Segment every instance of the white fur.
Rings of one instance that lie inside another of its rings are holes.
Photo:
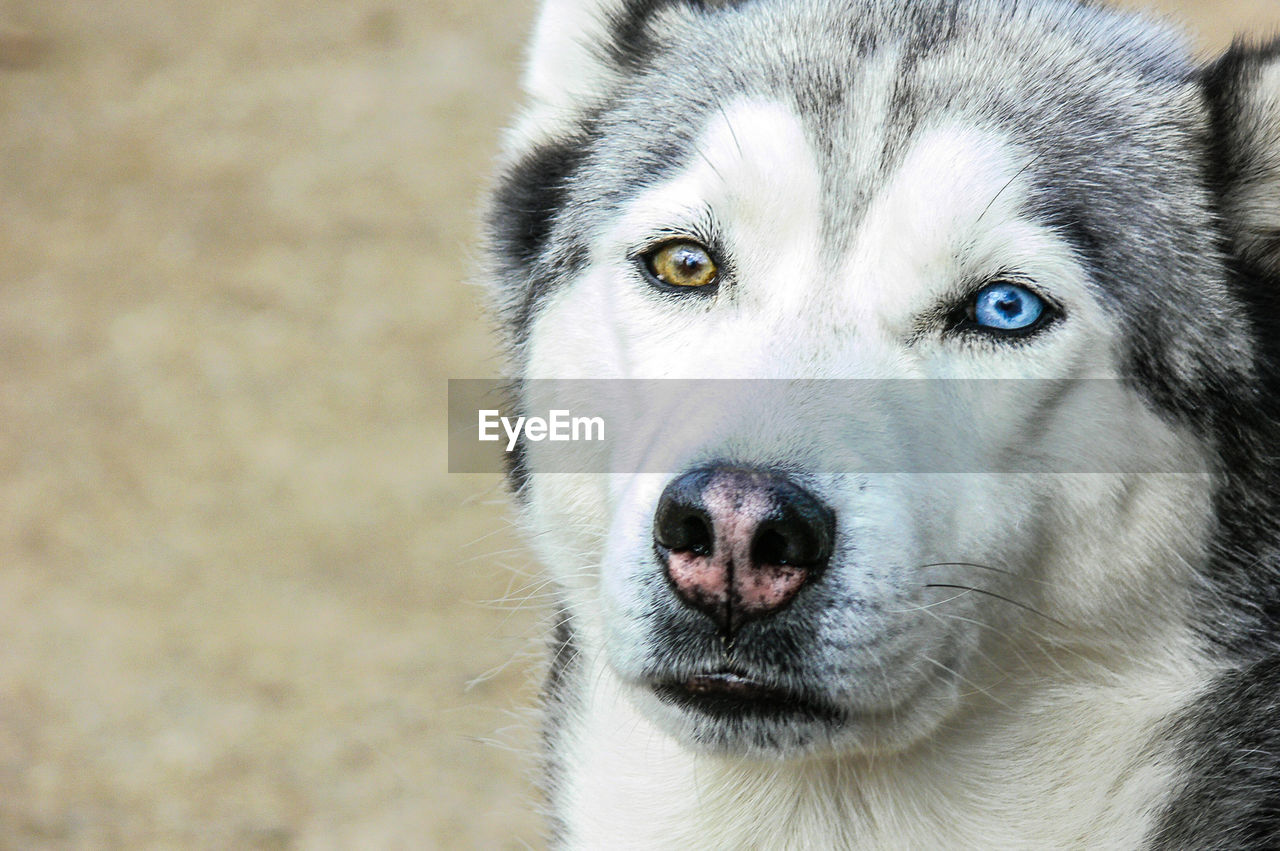
[[[608,671],[597,666],[586,678],[593,685],[583,717],[574,719],[565,740],[572,743],[560,756],[571,767],[562,796],[569,848],[813,849],[818,848],[916,849],[941,847],[982,849],[1137,848],[1175,778],[1171,755],[1151,743],[1169,711],[1193,697],[1202,672],[1175,654],[1188,649],[1185,636],[1174,636],[1165,653],[1144,663],[1132,660],[1105,685],[1097,684],[1097,673],[1073,665],[1040,694],[1005,700],[1008,708],[989,702],[948,725],[932,743],[906,753],[886,756],[849,755],[781,762],[724,759],[689,752],[640,714]]]

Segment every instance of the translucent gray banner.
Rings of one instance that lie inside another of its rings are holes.
[[[525,381],[458,379],[449,381],[449,471],[456,473],[495,473],[504,471],[512,453],[523,452],[533,473],[677,473],[710,462],[806,471],[813,474],[896,473],[943,474],[978,473],[1209,473],[1208,455],[1191,435],[1152,408],[1135,388],[1117,379],[984,379],[664,380],[594,379]]]

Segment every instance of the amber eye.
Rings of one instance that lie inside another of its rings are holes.
[[[649,273],[661,284],[683,288],[702,288],[716,283],[718,268],[707,249],[693,241],[673,241],[659,246],[641,257]]]

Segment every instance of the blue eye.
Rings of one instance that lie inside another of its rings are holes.
[[[1000,331],[1015,331],[1026,330],[1037,324],[1046,315],[1046,305],[1042,299],[1026,288],[1012,283],[1003,282],[989,285],[978,292],[971,306],[971,319],[978,326]]]

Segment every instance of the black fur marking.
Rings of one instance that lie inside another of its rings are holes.
[[[526,487],[529,483],[530,471],[528,466],[526,437],[522,431],[512,450],[503,454],[503,463],[506,482],[509,490],[520,504],[525,504],[528,497]],[[518,402],[522,397],[523,382],[515,379],[504,388],[507,402],[515,403],[511,407],[520,407]],[[517,412],[517,416],[523,415]]]
[[[1213,122],[1214,137],[1210,164],[1216,168],[1215,177],[1225,186],[1241,178],[1242,159],[1249,151],[1239,145],[1238,124],[1242,116],[1244,98],[1250,85],[1255,83],[1257,74],[1267,65],[1280,60],[1280,38],[1266,44],[1254,46],[1238,38],[1225,54],[1203,72],[1201,80],[1209,105]]]
[[[1107,250],[1107,245],[1112,239],[1103,228],[1095,227],[1092,223],[1087,204],[1083,199],[1051,198],[1042,204],[1037,217],[1047,225],[1052,228],[1067,241],[1087,268],[1096,268]]]
[[[1280,847],[1280,727],[1274,722],[1280,715],[1280,655],[1274,655],[1226,676],[1200,701],[1198,717],[1185,745],[1194,781],[1185,787],[1167,811],[1151,845],[1161,849],[1269,849]]]
[[[575,710],[573,703],[574,686],[571,681],[578,668],[578,649],[570,615],[563,608],[556,613],[550,641],[550,665],[543,685],[542,700],[544,708],[543,745],[541,751],[543,762],[540,774],[541,790],[546,801],[549,826],[548,847],[562,847],[567,839],[567,828],[561,815],[563,808],[557,805],[557,796],[562,786],[565,769],[558,757],[564,749],[561,739],[564,734],[563,726],[567,715]]]
[[[1246,614],[1254,629],[1210,630],[1211,639],[1230,650],[1249,653],[1257,630],[1273,634],[1280,631],[1280,568],[1273,554],[1277,537],[1276,505],[1280,503],[1280,459],[1274,449],[1280,439],[1280,275],[1242,255],[1236,248],[1228,200],[1243,180],[1251,179],[1249,163],[1255,140],[1245,138],[1247,88],[1258,84],[1257,76],[1263,65],[1280,60],[1280,39],[1259,48],[1238,42],[1205,72],[1202,81],[1208,102],[1211,123],[1206,145],[1206,178],[1225,226],[1221,247],[1229,259],[1231,289],[1242,304],[1241,319],[1249,323],[1257,349],[1258,384],[1251,395],[1227,406],[1217,425],[1221,450],[1230,479],[1217,495],[1217,514],[1222,524],[1217,536],[1218,549],[1229,556],[1218,567],[1216,579],[1238,612]],[[1242,494],[1253,494],[1252,502],[1242,505]]]
[[[608,53],[610,64],[627,72],[635,73],[643,69],[647,63],[647,58],[657,48],[647,25],[653,17],[671,6],[701,6],[701,4],[684,0],[626,0],[612,16],[608,23],[610,35]]]
[[[1263,83],[1259,78],[1266,68],[1280,61],[1280,38],[1269,43],[1256,46],[1237,40],[1227,52],[1203,73],[1202,84],[1209,104],[1212,126],[1208,147],[1209,181],[1217,191],[1218,200],[1231,210],[1230,198],[1248,184],[1267,179],[1280,179],[1273,166],[1269,169],[1261,164],[1276,157],[1278,153],[1269,149],[1280,143],[1280,133],[1275,128],[1280,116],[1260,116],[1253,114],[1257,107],[1248,104],[1249,92]],[[1273,275],[1280,276],[1280,210],[1274,210],[1272,221],[1267,229],[1269,247],[1259,252]],[[1238,240],[1240,230],[1247,227],[1246,223],[1232,221],[1229,215],[1224,220],[1233,243]],[[1259,119],[1265,123],[1268,118],[1272,123],[1269,137],[1259,138]],[[1232,254],[1243,253],[1234,244]]]
[[[1251,323],[1257,347],[1259,380],[1248,396],[1219,402],[1222,412],[1215,426],[1227,479],[1215,495],[1215,513],[1219,524],[1214,545],[1219,554],[1212,578],[1218,598],[1230,601],[1232,612],[1227,628],[1215,623],[1206,624],[1206,637],[1227,652],[1247,657],[1257,653],[1258,635],[1280,635],[1280,556],[1276,556],[1280,525],[1276,518],[1280,499],[1280,458],[1275,449],[1280,443],[1280,281],[1238,258],[1232,258],[1230,282],[1243,305],[1243,320]]]
[[[628,73],[636,73],[645,69],[652,54],[661,49],[648,26],[655,16],[672,7],[684,7],[699,13],[708,13],[742,4],[746,0],[625,0],[616,11],[612,12],[608,21],[610,35],[607,56],[610,65]]]
[[[516,264],[527,266],[536,261],[550,234],[556,213],[562,201],[566,182],[579,167],[583,158],[584,146],[574,140],[564,140],[536,147],[510,169],[495,195],[495,210],[490,222],[491,233],[499,250]]]
[[[568,184],[585,159],[593,138],[588,124],[581,133],[537,146],[512,166],[500,181],[490,206],[488,225],[490,244],[500,263],[498,271],[505,293],[502,297],[518,343],[523,342],[535,303],[544,296],[558,276],[573,273],[585,259],[585,248],[557,251],[554,263],[541,263],[568,191]]]

